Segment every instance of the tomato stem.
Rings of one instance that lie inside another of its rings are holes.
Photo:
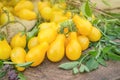
[[[14,64],[16,63],[10,62],[3,62],[3,64]]]

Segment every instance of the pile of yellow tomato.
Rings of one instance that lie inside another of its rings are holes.
[[[75,60],[79,59],[83,51],[89,48],[89,43],[98,41],[101,37],[101,33],[98,28],[94,27],[89,21],[82,17],[78,14],[73,14],[72,16],[72,13],[68,11],[69,12],[64,13],[65,7],[66,9],[66,4],[64,3],[59,3],[52,5],[51,5],[49,1],[45,1],[41,2],[38,2],[38,9],[41,16],[45,21],[38,26],[39,27],[39,31],[37,36],[32,37],[27,43],[26,38],[26,34],[23,34],[20,32],[13,36],[9,45],[6,39],[0,41],[0,59],[5,60],[3,59],[8,59],[10,58],[13,63],[19,64],[27,62],[33,62],[31,65],[32,67],[40,65],[46,57],[51,61],[54,62],[58,62],[62,60],[65,56],[70,60]],[[34,12],[33,11],[33,6],[31,2],[32,1],[25,0],[23,1],[18,2],[14,8],[16,12],[16,16],[20,17],[22,19],[31,20],[36,18],[36,16]],[[62,28],[61,23],[68,20],[68,21],[71,20],[74,24],[76,26],[71,26],[74,27],[78,30],[74,31],[74,30],[69,31],[69,27],[70,28],[72,27],[67,26],[61,31]],[[23,67],[20,67],[16,66],[17,70],[22,71],[26,68]],[[26,47],[30,50],[26,51],[25,52],[25,48]],[[67,35],[65,34],[66,32],[67,34]]]

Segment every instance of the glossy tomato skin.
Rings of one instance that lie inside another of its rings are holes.
[[[0,59],[3,60],[8,59],[10,57],[11,49],[11,48],[6,39],[2,40],[0,42]]]
[[[44,8],[40,10],[40,14],[42,18],[46,20],[50,20],[52,13],[52,8],[50,7],[44,7]]]
[[[54,39],[55,41],[56,35],[57,37],[57,33],[56,29],[51,28],[47,28],[49,29],[41,30],[38,34],[38,39],[39,43],[44,42],[44,41],[49,43],[50,44]]]
[[[77,38],[77,33],[75,32],[71,32],[70,35],[70,40],[66,47],[66,57],[70,60],[76,60],[80,58],[82,51],[82,50]]]
[[[18,64],[20,64],[25,63],[26,51],[25,52],[24,48],[18,47],[16,47],[12,49],[10,57],[12,62]],[[24,71],[25,68],[23,67],[17,67],[16,65],[17,70],[20,71]]]
[[[22,19],[29,20],[33,20],[37,18],[37,16],[35,12],[28,9],[21,9],[17,14],[18,17]]]
[[[31,38],[28,42],[28,49],[30,49],[38,45],[39,44],[38,39],[37,37],[35,37]]]
[[[87,49],[89,46],[90,41],[89,41],[88,37],[80,35],[78,36],[78,40],[81,46],[82,50],[82,51]]]
[[[21,9],[25,9],[32,10],[34,9],[34,6],[32,2],[28,0],[22,0],[18,2],[14,8],[14,10],[16,13],[20,11]]]
[[[26,56],[26,62],[32,62],[34,63],[30,66],[34,67],[40,65],[43,61],[45,57],[45,54],[49,46],[47,42],[42,42],[42,43],[34,47],[29,50]]]
[[[98,31],[100,30],[95,27],[93,27],[91,32],[88,36],[89,40],[93,42],[95,42],[99,40],[100,40],[100,39],[102,35],[100,31]]]
[[[19,33],[15,34],[12,38],[10,42],[10,44],[12,48],[16,47],[20,47],[25,48],[26,44],[26,35],[21,33],[20,31]]]
[[[45,7],[50,7],[51,6],[49,1],[42,1],[44,2],[39,1],[38,4],[38,10],[40,11]]]
[[[65,44],[64,46],[65,39],[65,35],[63,34],[58,34],[55,40],[51,43],[47,52],[47,56],[49,60],[53,62],[57,62],[63,59],[65,51]]]
[[[86,36],[90,34],[92,30],[92,25],[88,20],[84,19],[77,15],[76,15],[74,16],[73,17],[73,21],[75,24],[78,30],[79,34]]]

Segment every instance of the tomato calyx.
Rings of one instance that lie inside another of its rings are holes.
[[[66,35],[70,32],[76,32],[77,30],[77,28],[76,28],[74,23],[73,23],[72,19],[68,19],[70,20],[67,20],[61,23],[60,25],[61,27],[60,28],[60,32],[66,34]]]

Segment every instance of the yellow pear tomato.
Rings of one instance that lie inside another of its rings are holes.
[[[20,0],[16,5],[14,8],[15,12],[17,12],[21,10],[21,9],[25,9],[32,10],[34,9],[34,7],[33,3],[29,0]]]
[[[37,27],[41,30],[46,30],[44,29],[52,28],[57,29],[57,24],[54,22],[44,22],[42,23]]]
[[[56,15],[55,12],[51,17],[50,21],[54,22],[58,23],[57,24],[62,22],[68,19],[66,16],[57,12],[56,11]]]
[[[0,16],[0,24],[3,25],[8,22],[8,17],[10,21],[14,21],[15,19],[13,15],[11,15],[13,14],[7,11],[8,12],[8,16],[7,13],[1,13]]]
[[[50,20],[52,13],[52,8],[50,7],[45,7],[39,11],[42,18],[46,20]]]
[[[90,34],[92,30],[92,25],[88,20],[84,19],[77,15],[75,15],[74,17],[73,15],[73,20],[75,24],[78,29],[78,31],[81,35],[85,35],[86,36]]]
[[[38,45],[39,44],[38,39],[37,37],[35,37],[31,38],[28,42],[28,49],[30,49]]]
[[[55,39],[57,35],[57,31],[56,30],[52,28],[50,28],[43,30],[39,31],[38,35],[38,39],[39,43],[46,41],[46,42],[51,43],[54,39],[55,41]]]
[[[58,61],[62,60],[63,56],[64,58],[65,46],[64,44],[65,40],[65,35],[63,34],[58,34],[55,40],[51,43],[47,52],[47,56],[50,61],[54,62],[58,62]]]
[[[66,57],[71,60],[76,60],[80,58],[82,51],[80,43],[78,41],[77,37],[77,33],[75,32],[71,32],[69,36],[70,36],[70,38],[69,42],[66,47]]]
[[[98,31],[100,30],[95,27],[93,27],[91,32],[88,36],[89,40],[93,42],[95,42],[99,40],[100,40],[101,36],[102,36],[100,31]]]
[[[50,7],[50,2],[46,1],[41,2],[40,0],[38,3],[38,10],[40,11],[45,7]]]
[[[78,35],[78,40],[81,46],[82,50],[86,50],[89,46],[89,41],[88,37],[80,35],[79,37]]]
[[[10,44],[12,48],[16,47],[20,47],[25,48],[26,44],[26,35],[21,33],[20,31],[19,33],[15,34],[12,38],[10,42]]]
[[[10,57],[11,49],[11,48],[6,39],[2,40],[0,40],[0,59],[4,60],[9,58]]]
[[[47,42],[42,42],[42,43],[34,47],[29,50],[26,56],[26,62],[33,62],[32,66],[31,64],[32,67],[40,65],[43,61],[45,57],[45,54],[47,50],[49,45],[48,44]]]
[[[10,57],[12,62],[18,64],[26,63],[25,62],[26,52],[23,48],[19,47],[16,47],[12,49]],[[22,71],[26,68],[23,67],[20,67],[16,66],[16,67],[18,71]]]
[[[17,14],[18,17],[22,19],[29,20],[33,20],[37,18],[37,16],[35,12],[28,9],[21,9]]]

